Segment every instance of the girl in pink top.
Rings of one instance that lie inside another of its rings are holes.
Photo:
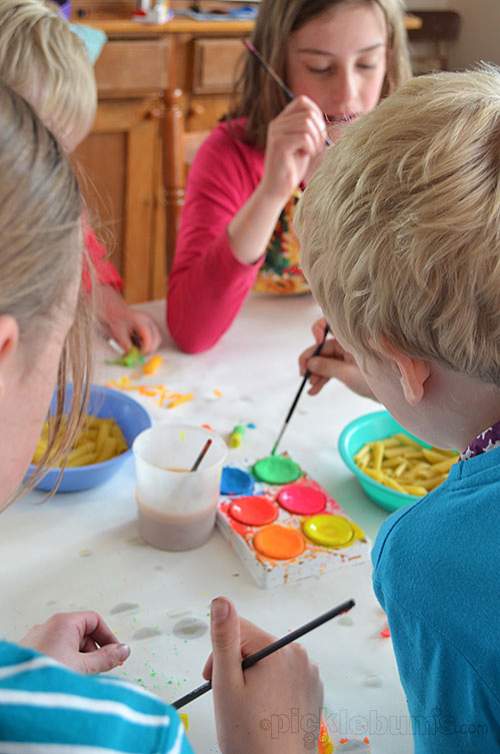
[[[299,266],[299,249],[291,227],[294,207],[301,189],[322,156],[327,132],[332,140],[338,139],[342,126],[374,108],[379,101],[410,75],[402,6],[399,0],[263,0],[252,42],[296,96],[292,103],[252,56],[248,56],[240,85],[240,101],[227,120],[219,125],[200,148],[190,172],[173,268],[169,281],[167,316],[170,332],[180,348],[192,354],[212,347],[230,326],[250,290],[283,293],[300,293],[308,289]]]

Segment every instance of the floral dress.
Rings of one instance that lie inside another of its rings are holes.
[[[300,267],[300,246],[293,228],[293,217],[297,203],[303,193],[299,187],[294,193],[282,211],[275,229],[268,245],[264,262],[258,274],[254,290],[261,293],[268,293],[280,295],[295,295],[309,293],[310,289]]]

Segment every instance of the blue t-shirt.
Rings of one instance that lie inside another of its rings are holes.
[[[171,754],[193,754],[175,710],[156,697],[142,689],[112,677],[79,675],[49,658],[34,651],[5,642],[0,642],[0,754],[80,754],[84,751],[88,754]]]
[[[373,551],[375,593],[387,614],[400,675],[407,699],[412,722],[416,754],[498,754],[500,750],[500,447],[453,466],[446,482],[422,500],[390,517],[383,525]]]

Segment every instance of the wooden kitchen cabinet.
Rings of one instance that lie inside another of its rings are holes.
[[[233,74],[242,51],[241,37],[248,35],[252,25],[248,22],[196,23],[184,19],[161,26],[142,26],[128,21],[98,20],[99,8],[87,0],[85,7],[88,13],[84,23],[104,29],[109,39],[97,62],[95,71],[98,90],[98,112],[91,133],[75,152],[75,159],[81,174],[85,197],[98,234],[109,249],[110,257],[123,276],[125,300],[133,303],[165,296],[168,269],[174,254],[177,227],[183,202],[186,169],[202,139],[227,110],[233,87]]]

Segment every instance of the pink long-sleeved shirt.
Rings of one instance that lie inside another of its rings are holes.
[[[169,280],[167,320],[171,335],[179,347],[186,352],[195,353],[208,349],[218,341],[231,325],[253,285],[264,258],[253,265],[242,264],[233,256],[227,232],[228,225],[254,192],[264,173],[264,153],[238,139],[238,133],[243,127],[242,121],[220,123],[199,149],[189,174],[185,205],[183,209],[173,268]]]

